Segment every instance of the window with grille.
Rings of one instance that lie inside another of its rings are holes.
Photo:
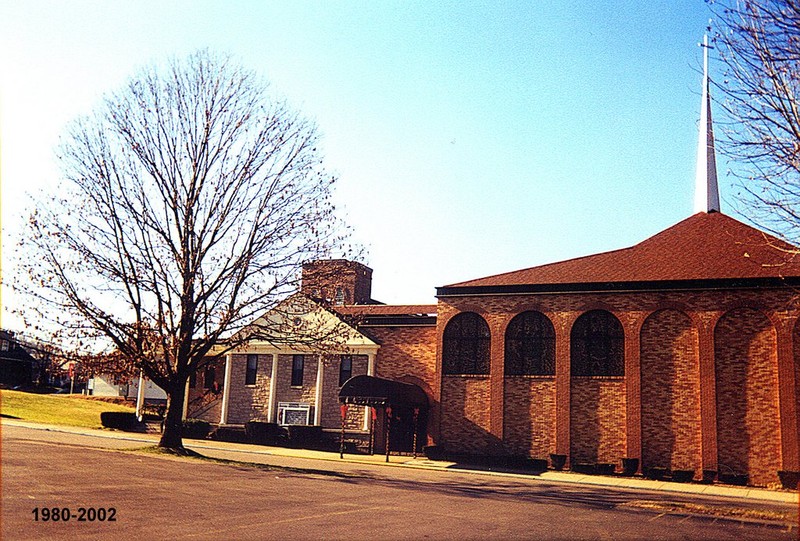
[[[526,311],[514,317],[507,327],[505,338],[505,375],[509,376],[532,375],[540,375],[544,376],[555,375],[555,331],[552,323],[544,314],[534,311]]]
[[[464,312],[453,317],[446,326],[443,337],[443,373],[447,375],[484,375],[489,374],[490,364],[490,331],[487,323],[480,315],[470,312]]]
[[[603,310],[594,310],[581,315],[574,323],[571,334],[571,376],[624,376],[624,333],[621,323],[613,314]]]

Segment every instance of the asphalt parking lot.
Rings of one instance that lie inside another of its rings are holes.
[[[550,482],[543,480],[421,469],[388,468],[375,465],[313,461],[286,463],[295,470],[272,469],[268,466],[168,458],[118,449],[142,447],[142,441],[122,440],[96,442],[89,436],[50,432],[15,426],[2,426],[2,539],[109,539],[113,538],[234,539],[762,539],[796,539],[796,504],[630,490],[610,487]],[[663,503],[692,502],[707,506],[771,511],[789,519],[752,520],[668,510]],[[70,520],[43,520],[43,509],[70,509]],[[74,514],[80,509],[93,509],[95,520],[79,520]],[[98,510],[106,509],[106,521],[99,520]],[[643,502],[662,504],[649,509]],[[108,520],[111,507],[116,521]]]

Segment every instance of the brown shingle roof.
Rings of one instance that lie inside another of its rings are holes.
[[[761,231],[718,212],[696,214],[657,234],[631,247],[454,284],[442,288],[515,286],[528,285],[682,281],[800,277],[800,258],[797,253],[797,248]]]

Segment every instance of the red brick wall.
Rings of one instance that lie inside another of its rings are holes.
[[[548,458],[550,453],[555,453],[556,408],[555,397],[555,377],[509,377],[505,379],[504,434],[504,445],[511,454],[543,459]]]
[[[384,327],[366,327],[362,331],[381,345],[376,360],[376,376],[395,380],[405,376],[412,376],[427,383],[431,389],[436,385],[436,326],[388,326]]]
[[[427,416],[428,444],[436,444],[439,436],[439,421],[440,403],[438,393],[439,383],[436,365],[436,337],[437,327],[432,326],[401,326],[367,327],[360,330],[381,346],[376,357],[375,375],[379,377],[416,384],[424,390],[428,396],[431,408]]]
[[[647,318],[641,330],[641,378],[642,468],[644,472],[651,467],[662,467],[675,470],[702,470],[700,418],[700,383],[698,349],[698,335],[689,317],[681,311],[668,309],[656,312]]]
[[[715,468],[717,460],[748,468],[752,483],[762,485],[777,481],[775,472],[782,467],[781,444],[784,454],[797,446],[798,428],[792,423],[780,424],[781,418],[796,419],[786,405],[800,409],[800,396],[779,403],[776,330],[740,307],[759,307],[764,317],[794,332],[800,344],[800,330],[796,329],[800,307],[793,290],[763,289],[690,291],[446,297],[438,301],[437,344],[450,317],[465,310],[479,313],[491,327],[492,373],[476,387],[476,399],[463,400],[472,383],[440,375],[442,411],[440,426],[443,443],[461,448],[480,449],[502,437],[507,453],[522,451],[526,431],[531,434],[530,450],[541,453],[533,439],[545,438],[519,423],[517,411],[506,411],[509,407],[524,410],[517,400],[536,401],[539,397],[524,398],[524,390],[503,375],[504,331],[512,317],[526,310],[539,310],[553,322],[556,332],[556,366],[555,391],[543,391],[543,404],[555,393],[555,421],[542,417],[543,425],[552,427],[548,442],[555,441],[561,453],[570,452],[572,462],[590,461],[616,462],[623,456],[642,458],[644,464],[683,469]],[[606,309],[619,319],[625,331],[627,366],[632,369],[620,380],[569,380],[569,333],[577,316],[592,309]],[[794,353],[796,384],[800,384],[800,346],[795,346]],[[714,324],[729,311],[732,315],[713,333]],[[736,409],[744,412],[740,418],[730,413]],[[746,449],[736,438],[747,438]],[[441,365],[441,352],[437,352],[437,367]],[[796,387],[783,382],[784,391]],[[717,346],[699,347],[713,341]],[[780,346],[792,351],[790,343]],[[698,395],[706,397],[701,404]]]
[[[359,263],[339,259],[341,260],[321,260],[308,263],[303,265],[301,291],[313,298],[321,298],[332,301],[336,304],[365,304],[370,303],[372,278],[372,269]],[[342,289],[343,299],[336,299],[336,289]]]
[[[753,484],[763,485],[778,482],[777,471],[782,469],[780,444],[781,440],[779,415],[777,365],[776,334],[775,328],[765,315],[753,309],[743,308],[728,313],[720,319],[715,329],[715,351],[718,441],[718,472],[748,473]]]
[[[572,378],[570,393],[571,400],[570,437],[570,459],[572,464],[581,463],[611,463],[618,464],[626,454],[626,434],[625,383],[623,378],[601,379],[586,377]]]
[[[490,432],[490,411],[487,406],[490,396],[489,379],[485,377],[463,376],[444,376],[442,381],[441,442],[451,452],[470,454],[484,454],[488,452],[492,438]]]
[[[792,340],[793,344],[792,353],[792,357],[794,362],[795,384],[794,388],[795,396],[795,427],[800,431],[800,319],[792,328]],[[800,461],[800,456],[794,455],[794,465],[785,469],[798,469]],[[788,462],[792,462],[790,457]],[[795,441],[795,444],[799,443]]]

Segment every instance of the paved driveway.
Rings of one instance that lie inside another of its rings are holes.
[[[678,496],[459,473],[349,465],[347,471],[337,471],[332,462],[323,463],[330,473],[316,474],[162,457],[89,447],[84,439],[5,425],[2,431],[2,539],[8,539],[400,539],[796,539],[797,529],[787,524],[745,522],[642,509],[635,501],[675,501]],[[42,521],[42,508],[116,509],[115,522]],[[682,499],[709,504],[746,504],[699,498]],[[794,506],[757,504],[764,509],[787,510]],[[121,442],[117,446],[142,446],[137,442]],[[39,521],[35,520],[34,509],[39,509]]]

